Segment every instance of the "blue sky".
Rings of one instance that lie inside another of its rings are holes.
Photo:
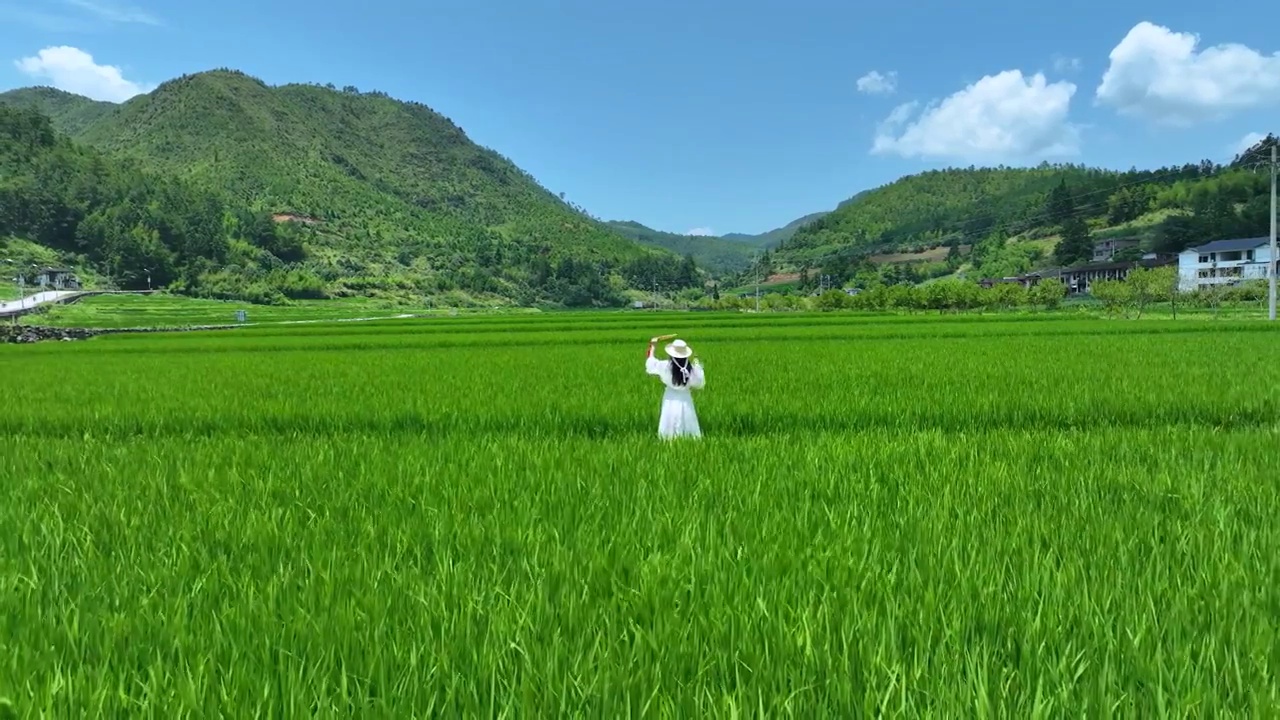
[[[1266,120],[1280,100],[1276,6],[1250,0],[1219,6],[1182,0],[1032,3],[1009,0],[910,0],[883,4],[806,0],[653,0],[641,4],[592,0],[361,0],[223,0],[217,4],[162,0],[0,0],[0,88],[45,84],[117,100],[179,74],[221,67],[239,68],[272,84],[303,81],[351,85],[425,103],[455,120],[473,139],[508,156],[547,187],[606,219],[634,219],[668,231],[762,232],[908,173],[948,165],[1033,163],[1045,158],[1121,168],[1228,158],[1246,135],[1277,129]]]

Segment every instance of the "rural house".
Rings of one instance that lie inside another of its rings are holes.
[[[1097,263],[1104,263],[1113,261],[1117,253],[1123,250],[1139,247],[1139,241],[1135,239],[1107,239],[1094,244],[1092,262]]]
[[[1196,247],[1187,248],[1179,256],[1179,288],[1184,291],[1191,291],[1204,287],[1218,285],[1230,285],[1253,279],[1267,279],[1268,266],[1273,260],[1270,256],[1270,237],[1218,240]]]
[[[1046,270],[1021,276],[1017,280],[1027,287],[1032,287],[1042,281],[1053,280],[1060,281],[1066,285],[1070,294],[1089,294],[1091,284],[1098,280],[1111,280],[1122,281],[1126,279],[1131,271],[1137,268],[1152,269],[1173,264],[1174,258],[1153,253],[1147,253],[1141,260],[1105,263],[1092,263],[1077,267]]]
[[[71,270],[62,268],[46,268],[41,270],[35,281],[42,288],[51,287],[56,290],[80,290],[79,280]]]
[[[1026,287],[1030,287],[1033,283],[1029,282],[1022,276],[1008,276],[999,278],[984,278],[978,281],[979,286],[988,289],[999,284],[1020,284]]]

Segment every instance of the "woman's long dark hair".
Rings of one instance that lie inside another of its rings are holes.
[[[682,387],[688,384],[690,373],[690,358],[671,358],[671,373],[673,386]]]

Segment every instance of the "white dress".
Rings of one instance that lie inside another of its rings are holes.
[[[681,387],[673,385],[670,361],[649,357],[646,361],[646,372],[659,378],[665,386],[662,402],[659,426],[659,436],[664,439],[679,437],[701,437],[701,432],[692,397],[691,390],[705,387],[705,375],[701,364],[695,360],[690,369],[687,385]]]

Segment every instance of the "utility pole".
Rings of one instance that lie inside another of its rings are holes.
[[[763,271],[763,266],[760,262],[759,256],[756,256],[755,261],[755,310],[758,314],[760,310],[760,275]]]
[[[1269,319],[1275,322],[1277,315],[1277,279],[1276,275],[1278,262],[1277,251],[1277,147],[1275,141],[1271,146],[1270,181],[1270,248],[1268,273],[1269,281]]]

